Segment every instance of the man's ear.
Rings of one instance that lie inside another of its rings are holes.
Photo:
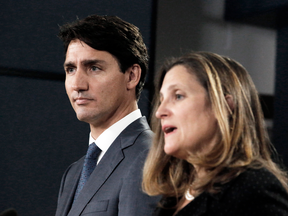
[[[136,64],[133,65],[126,71],[127,75],[127,89],[130,90],[136,87],[140,80],[141,74],[141,69],[140,65]]]
[[[226,101],[231,111],[233,112],[234,110],[235,105],[234,104],[233,96],[228,94],[228,95],[225,96]]]

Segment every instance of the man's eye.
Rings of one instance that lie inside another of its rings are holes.
[[[75,68],[66,68],[66,73],[73,73],[75,70]]]
[[[91,69],[92,71],[96,71],[100,69],[96,66],[92,66]]]

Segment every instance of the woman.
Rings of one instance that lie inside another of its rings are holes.
[[[173,60],[164,65],[160,72],[156,87],[157,96],[154,111],[156,118],[152,119],[152,126],[155,132],[154,142],[145,164],[143,178],[143,189],[150,195],[164,195],[154,214],[158,216],[181,215],[235,215],[288,215],[288,188],[286,175],[271,158],[272,153],[275,153],[273,147],[270,143],[267,134],[256,88],[246,70],[238,63],[232,59],[208,52],[195,52]]]

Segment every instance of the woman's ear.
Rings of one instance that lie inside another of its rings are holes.
[[[132,65],[128,70],[129,71],[126,71],[128,77],[127,88],[129,90],[130,90],[136,87],[140,80],[141,74],[141,69],[140,65],[136,64]]]
[[[228,94],[228,95],[225,96],[226,101],[229,107],[232,112],[234,111],[234,106],[235,108],[234,103],[233,96]]]

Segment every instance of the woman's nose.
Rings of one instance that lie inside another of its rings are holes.
[[[169,114],[169,110],[167,106],[167,102],[166,101],[162,101],[157,110],[155,116],[160,119],[168,116]]]

